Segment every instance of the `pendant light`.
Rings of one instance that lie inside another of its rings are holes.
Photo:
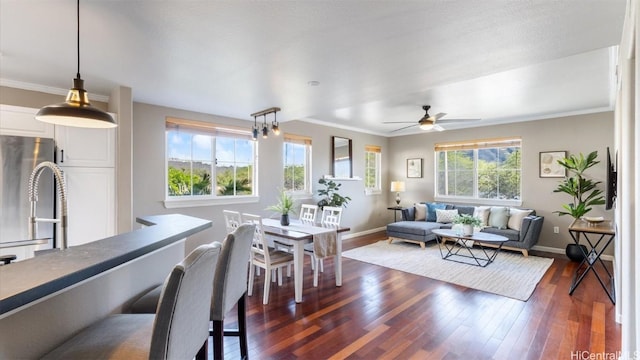
[[[254,116],[254,125],[252,129],[252,140],[257,141],[258,137],[258,133],[257,118],[258,117]]]
[[[276,116],[277,112],[274,112],[274,120],[272,123],[272,130],[275,135],[278,136],[280,133],[279,125],[277,121],[277,117]]]
[[[276,119],[276,113],[281,110],[279,107],[273,107],[251,114],[250,116],[254,117],[254,124],[252,130],[252,139],[256,141],[261,130],[263,138],[268,138],[269,128],[266,118],[267,114],[274,113],[274,120],[272,123],[272,129],[275,135],[279,135],[280,132],[279,125]],[[259,116],[263,116],[263,122],[260,129],[257,124],[257,120],[255,119]]]
[[[262,128],[262,134],[264,139],[268,138],[268,134],[269,130],[266,120],[266,113],[264,116]]]
[[[79,12],[80,0],[77,0],[77,72],[76,77],[73,81],[73,86],[68,93],[65,102],[44,107],[39,110],[35,117],[37,120],[58,125],[77,127],[94,128],[112,128],[117,126],[111,115],[91,105],[80,74],[80,16]]]

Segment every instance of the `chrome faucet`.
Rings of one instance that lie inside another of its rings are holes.
[[[67,208],[66,185],[62,170],[54,163],[46,161],[37,165],[32,172],[30,177],[28,186],[30,205],[29,228],[29,237],[32,239],[37,239],[37,222],[43,222],[60,223],[61,229],[61,236],[60,249],[67,249]],[[36,218],[36,205],[38,198],[38,184],[42,171],[47,168],[51,170],[56,180],[56,186],[61,206],[61,214],[60,219]]]

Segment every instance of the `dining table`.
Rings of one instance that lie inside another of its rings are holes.
[[[342,285],[342,234],[350,230],[350,227],[325,225],[317,223],[305,222],[298,220],[290,220],[289,225],[282,225],[278,219],[263,218],[264,233],[266,235],[278,238],[279,242],[292,245],[294,262],[294,283],[295,303],[302,303],[303,281],[304,245],[313,242],[314,236],[331,231],[336,231],[336,253],[334,257],[335,280],[337,288]]]

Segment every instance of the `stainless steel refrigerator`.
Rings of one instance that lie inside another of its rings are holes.
[[[28,230],[28,220],[30,212],[30,203],[28,195],[29,178],[35,166],[44,161],[54,161],[54,140],[44,138],[0,135],[0,255],[15,254],[19,260],[33,256],[33,251],[53,248],[54,240],[54,223],[38,223],[38,239],[48,239],[45,244],[38,245],[25,245],[29,239]],[[36,213],[39,218],[55,218],[54,179],[52,172],[45,171],[41,175],[38,188],[38,197]]]

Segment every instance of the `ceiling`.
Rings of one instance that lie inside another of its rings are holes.
[[[417,126],[403,131],[391,132],[407,124],[382,124],[386,121],[417,122],[424,114],[422,105],[431,104],[431,114],[447,113],[446,118],[477,118],[482,120],[442,126],[450,128],[529,120],[612,109],[616,59],[624,18],[626,0],[558,1],[465,0],[461,1],[213,1],[143,0],[133,1],[91,0],[81,1],[81,75],[92,98],[108,95],[118,85],[132,87],[134,101],[238,118],[253,122],[250,114],[276,105],[282,109],[278,121],[301,120],[388,136],[421,132]],[[5,86],[53,88],[65,94],[76,72],[76,2],[72,0],[0,0],[0,79]]]

